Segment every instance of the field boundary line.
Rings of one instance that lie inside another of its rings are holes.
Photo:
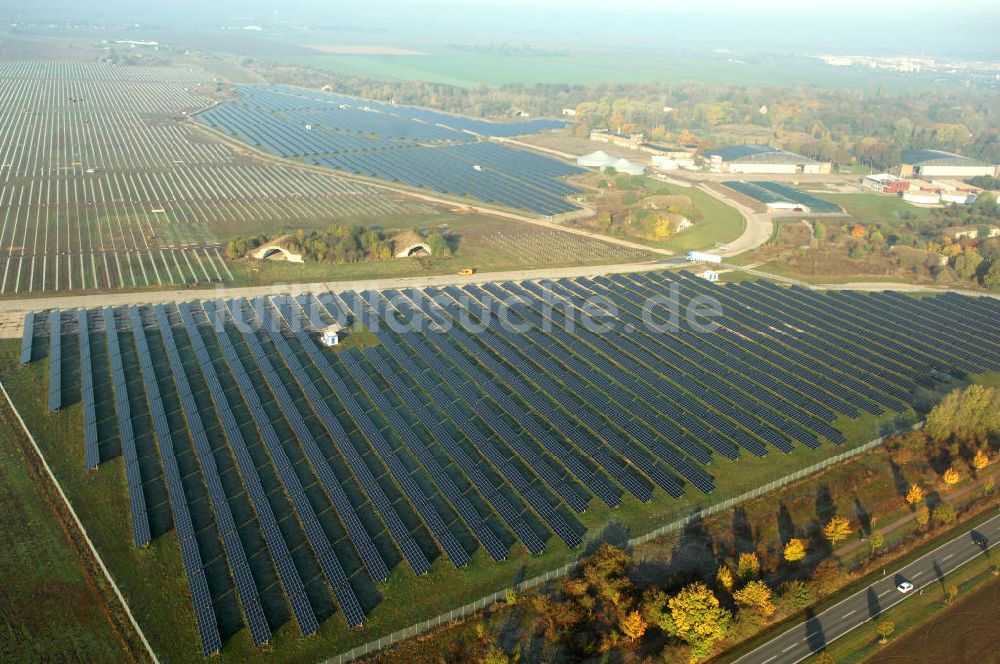
[[[0,390],[33,448],[48,476],[67,508],[96,562],[113,589],[115,594],[123,607],[128,618],[154,664],[160,663],[124,597],[94,545],[72,505],[46,460],[41,450],[19,412],[2,382],[0,382]]]
[[[924,422],[920,421],[910,426],[873,439],[736,496],[693,511],[686,516],[627,541],[627,547],[640,545],[658,537],[681,530],[692,522],[726,510],[822,471],[832,466],[862,454],[883,444],[889,435],[921,428]],[[442,625],[466,618],[506,599],[508,589],[505,588],[473,602],[353,648],[345,652],[322,660],[319,664],[345,664],[424,633]],[[513,590],[520,591],[531,589],[570,573],[579,565],[578,558],[569,563],[514,585]]]

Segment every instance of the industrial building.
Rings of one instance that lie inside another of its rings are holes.
[[[602,151],[597,151],[577,158],[577,165],[589,168],[595,168],[601,171],[605,170],[609,167],[620,173],[632,175],[641,175],[645,173],[645,167],[640,164],[635,163],[622,158],[616,158]]]
[[[761,145],[734,145],[710,151],[706,154],[712,173],[751,174],[821,174],[830,173],[832,165],[830,162],[821,162],[778,148]]]
[[[607,143],[620,147],[639,151],[644,142],[645,138],[644,134],[640,133],[624,134],[615,132],[605,129],[595,129],[591,131],[590,140]]]
[[[1000,167],[968,157],[944,151],[929,149],[903,151],[900,170],[900,176],[904,178],[918,177],[922,178],[933,177],[961,177],[994,176],[1000,173]]]
[[[863,176],[861,184],[864,188],[878,193],[898,195],[906,191],[909,187],[909,181],[899,177],[886,173],[882,173]]]

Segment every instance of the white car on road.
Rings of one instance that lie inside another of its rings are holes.
[[[897,589],[899,592],[904,594],[910,592],[914,587],[912,583],[908,581],[902,581],[897,585]]]

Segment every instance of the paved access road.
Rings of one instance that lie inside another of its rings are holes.
[[[924,588],[945,587],[948,583],[946,575],[978,556],[990,556],[990,549],[1000,543],[1000,516],[996,516],[974,529],[965,530],[957,537],[898,570],[887,570],[886,576],[805,622],[790,629],[737,660],[735,664],[795,664],[821,649],[834,640],[871,621],[888,608],[917,594]],[[900,593],[895,586],[904,580],[912,583],[915,588],[906,594]]]

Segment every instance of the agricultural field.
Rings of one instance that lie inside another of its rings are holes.
[[[0,373],[160,655],[173,661],[198,661],[204,653],[284,662],[334,654],[561,564],[589,546],[613,520],[639,534],[703,505],[803,467],[871,435],[873,421],[910,416],[917,394],[943,374],[965,375],[1000,370],[999,303],[949,294],[920,300],[897,294],[820,293],[757,281],[718,287],[686,273],[660,273],[431,289],[318,295],[33,314],[27,322],[18,361],[9,342],[0,354]],[[712,296],[722,307],[714,332],[670,327],[668,308],[652,308],[656,328],[643,322],[643,305],[676,289],[682,304]],[[319,346],[316,331],[337,319],[366,341],[336,350]],[[598,333],[579,320],[596,305],[612,315]]]
[[[232,281],[233,275],[220,252],[220,244],[232,235],[279,226],[324,226],[335,220],[359,221],[435,212],[430,206],[405,200],[338,177],[266,163],[207,137],[189,116],[212,103],[213,86],[207,73],[184,68],[121,66],[92,62],[0,62],[0,295],[154,287]]]
[[[373,101],[290,86],[262,85],[237,87],[238,99],[204,110],[197,117],[207,125],[280,157],[299,159],[308,164],[384,180],[459,198],[552,216],[578,209],[564,198],[579,191],[559,178],[584,172],[580,167],[478,138],[510,136],[561,127],[563,121],[542,119],[509,123],[492,122],[413,107]]]

